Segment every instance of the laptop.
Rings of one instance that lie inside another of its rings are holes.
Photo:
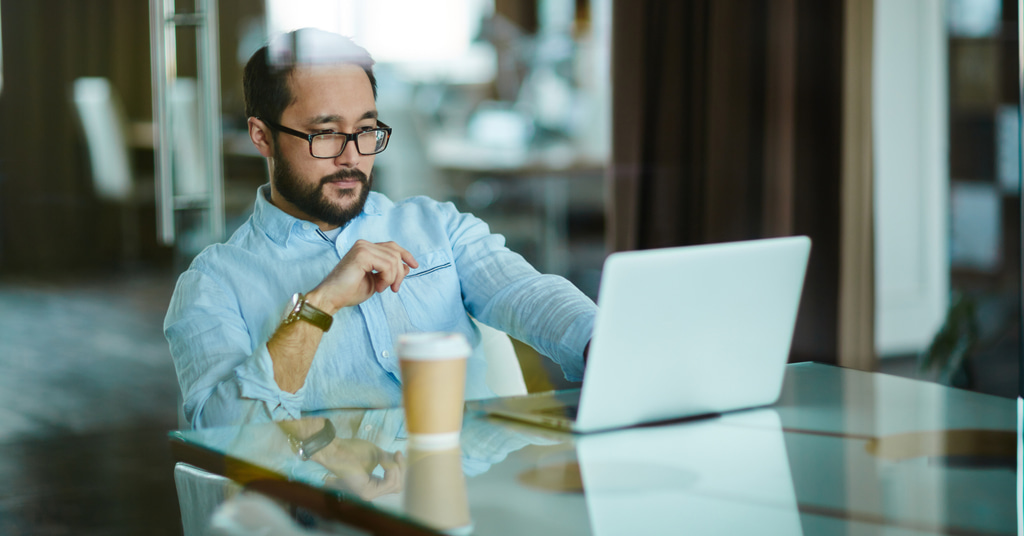
[[[771,404],[778,399],[792,339],[811,244],[809,238],[802,236],[614,253],[605,260],[599,291],[599,305],[582,388],[476,401],[469,404],[467,409],[572,432],[586,433],[669,420],[710,415]]]

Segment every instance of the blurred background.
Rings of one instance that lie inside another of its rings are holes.
[[[351,36],[377,59],[381,116],[396,130],[391,145],[375,170],[379,190],[396,199],[419,194],[457,202],[461,208],[484,215],[509,242],[542,269],[573,277],[593,296],[603,253],[603,174],[608,157],[610,112],[609,89],[610,1],[495,2],[491,0],[455,0],[441,9],[410,0],[378,3],[333,0],[261,2],[222,1],[214,4],[217,41],[204,47],[205,28],[183,19],[163,31],[166,54],[151,54],[150,10],[144,2],[67,2],[53,18],[53,6],[4,4],[6,56],[3,122],[22,134],[5,133],[2,269],[7,273],[78,272],[184,265],[203,245],[226,237],[250,212],[256,186],[266,182],[265,164],[248,141],[241,92],[241,71],[249,56],[274,33],[313,25]],[[154,96],[160,90],[173,124],[164,140],[171,148],[174,238],[154,229],[161,192],[154,193]],[[223,160],[222,173],[207,182],[205,105],[212,100],[219,105],[215,119],[223,145],[213,155]],[[224,228],[209,237],[207,207],[218,190],[222,190]],[[53,214],[32,231],[12,232],[28,214]],[[151,58],[166,60],[161,76],[151,77]],[[220,67],[212,72],[216,95],[206,95],[208,67]],[[177,2],[179,12],[195,12],[191,3]]]
[[[816,243],[794,344],[793,361],[813,360],[937,381],[998,396],[1017,396],[1020,372],[1020,197],[1017,2],[1009,0],[822,0],[716,1],[510,0],[388,1],[300,0],[141,1],[137,0],[0,0],[0,366],[0,534],[181,533],[165,432],[176,427],[177,382],[160,326],[177,276],[203,246],[226,238],[250,214],[257,186],[267,182],[266,165],[248,142],[241,93],[241,70],[248,57],[274,33],[312,25],[351,36],[377,59],[380,117],[396,130],[375,168],[375,186],[394,199],[426,194],[477,214],[542,271],[564,275],[595,299],[603,260],[610,251],[808,233]],[[545,360],[517,345],[531,392],[567,385]]]

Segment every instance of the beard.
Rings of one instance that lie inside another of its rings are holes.
[[[343,226],[362,212],[372,186],[372,178],[356,168],[344,169],[320,179],[319,184],[307,184],[299,178],[285,158],[275,153],[275,162],[272,180],[277,192],[286,200],[312,219],[334,226]],[[324,194],[324,187],[335,180],[350,180],[354,178],[358,179],[361,185],[357,193],[354,188],[345,193],[342,201],[351,199],[351,203],[340,205],[338,201],[329,200]]]

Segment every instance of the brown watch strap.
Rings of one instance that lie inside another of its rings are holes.
[[[332,316],[314,306],[308,302],[303,294],[300,293],[292,297],[294,305],[290,313],[283,322],[289,324],[300,319],[305,321],[319,328],[326,333],[329,330],[333,322]]]

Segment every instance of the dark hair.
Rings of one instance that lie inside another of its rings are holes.
[[[295,67],[302,65],[347,63],[360,66],[368,76],[375,100],[377,96],[377,85],[373,70],[374,61],[366,50],[353,42],[350,38],[313,28],[304,28],[278,36],[255,52],[245,66],[243,77],[243,87],[246,117],[258,117],[277,122],[293,99],[289,85],[289,78]]]

